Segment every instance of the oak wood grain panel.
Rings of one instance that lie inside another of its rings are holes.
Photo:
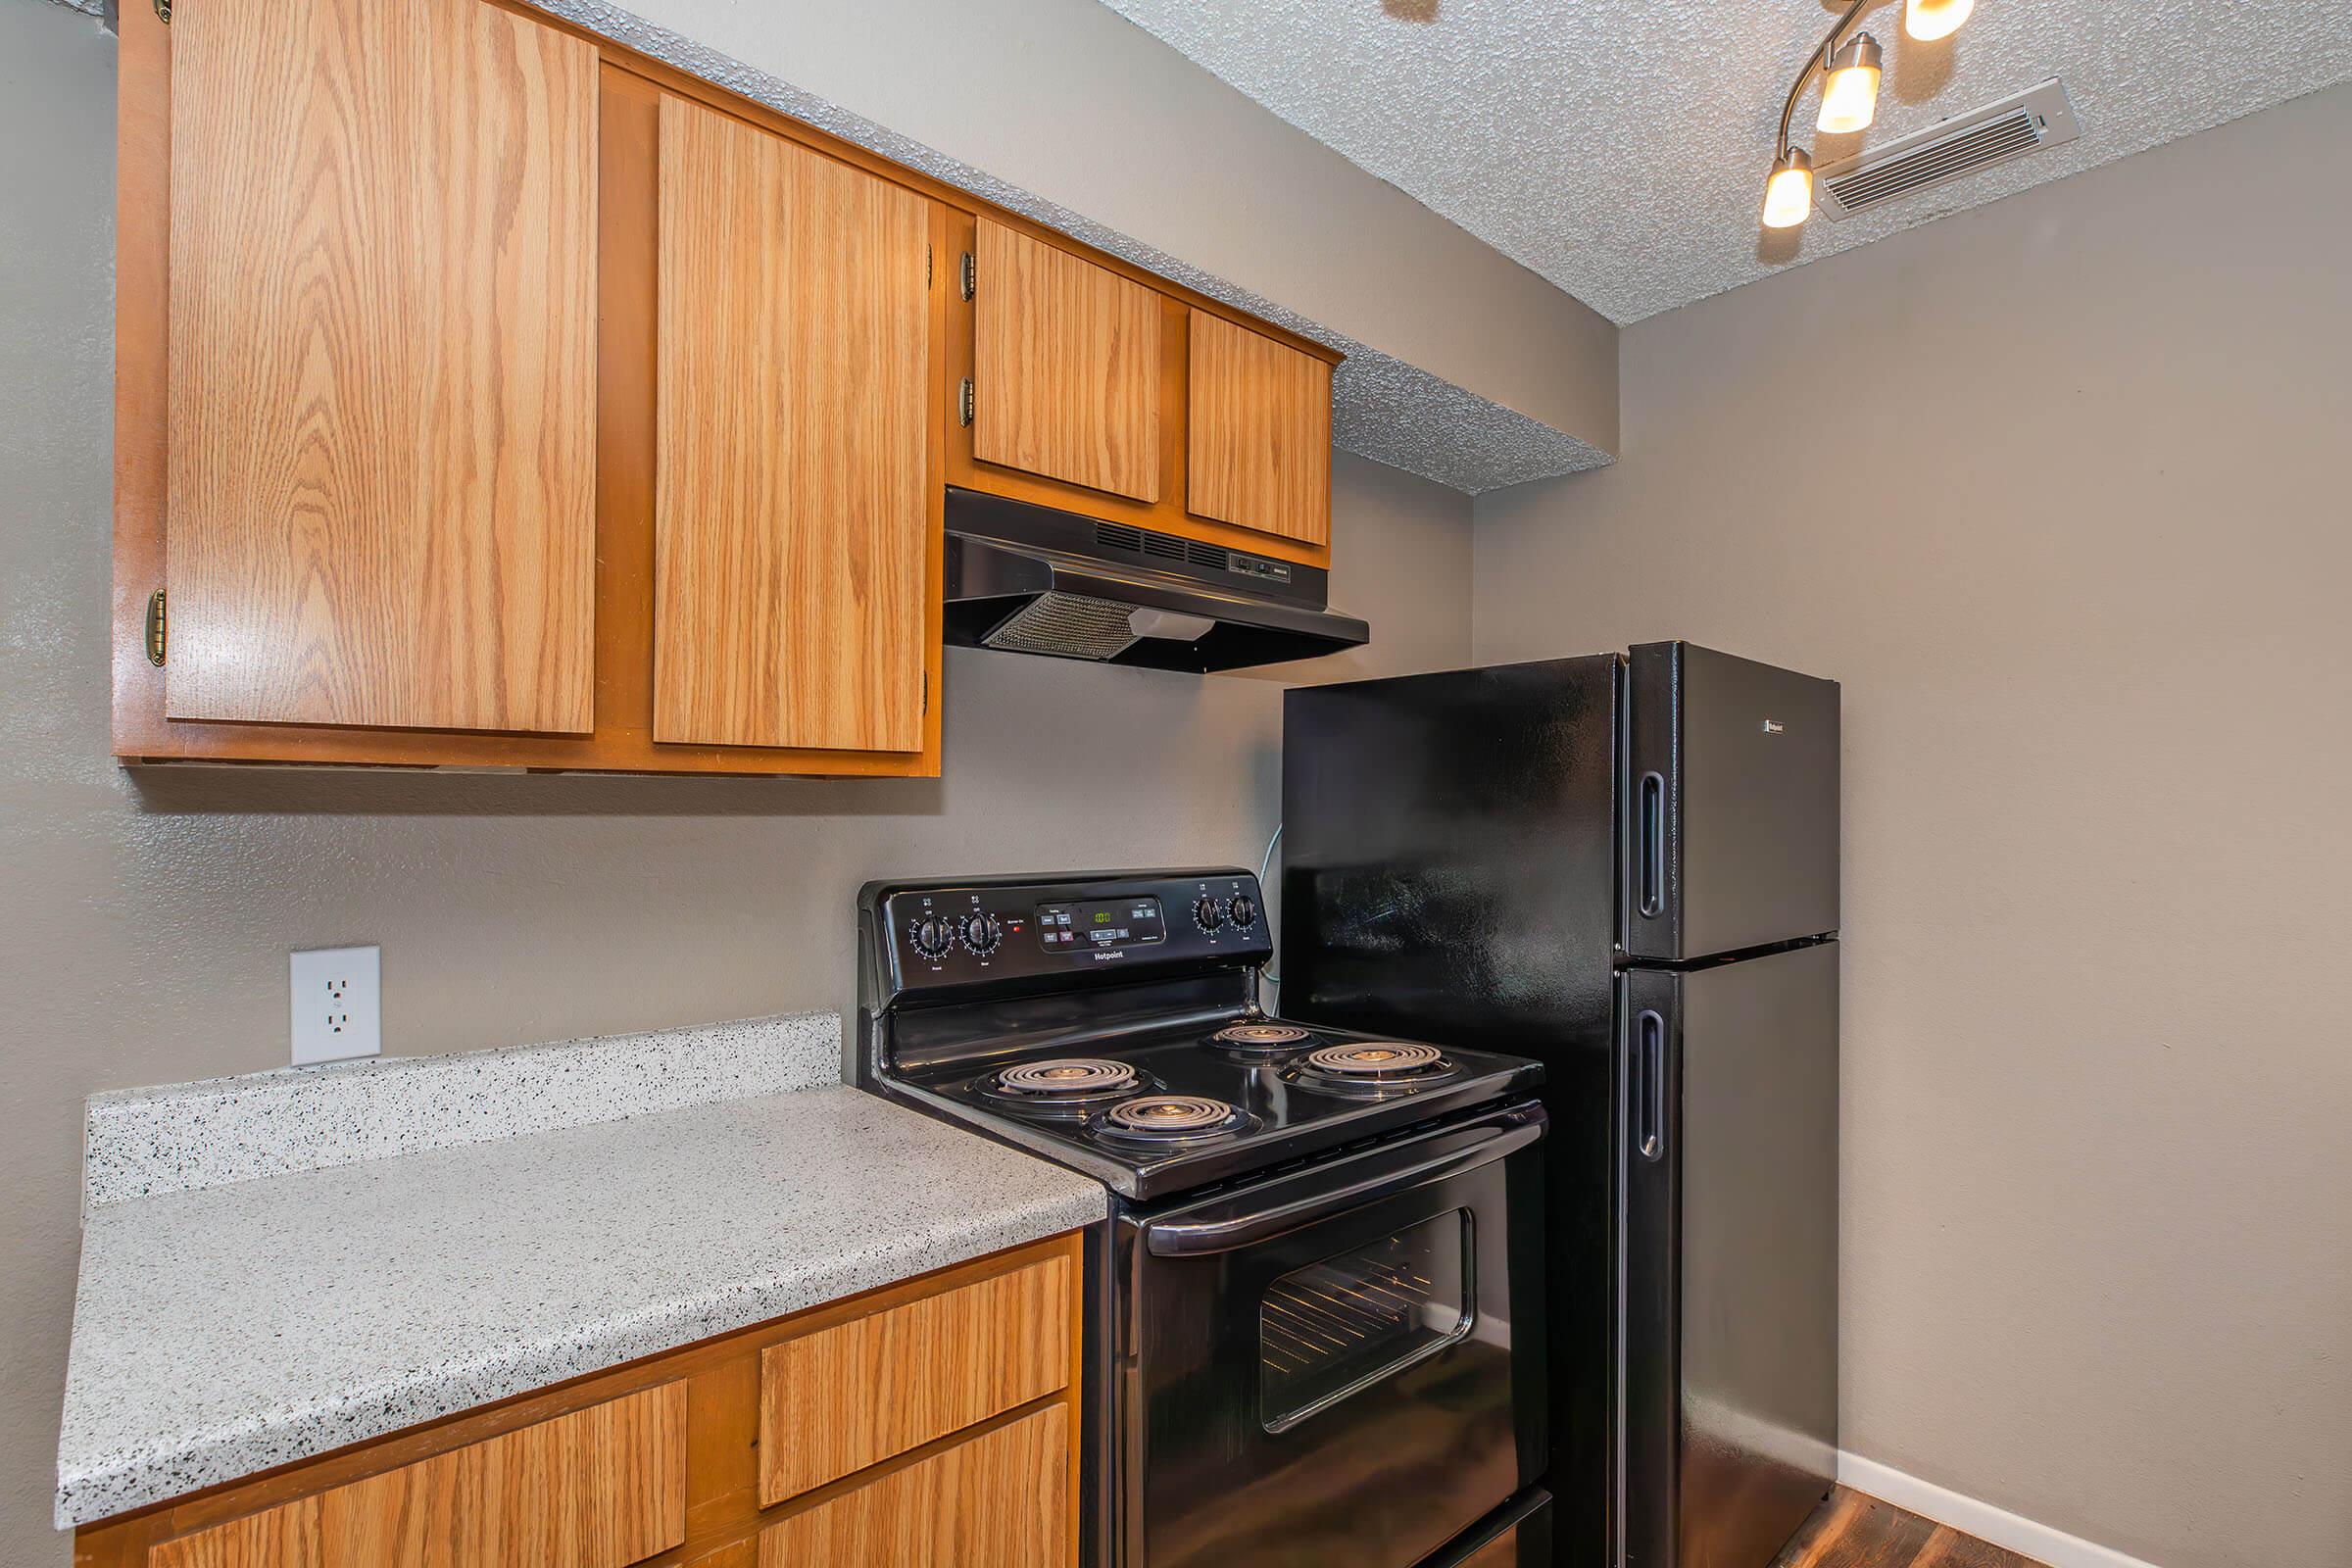
[[[972,447],[977,459],[1152,503],[1161,495],[1160,424],[1161,298],[1154,291],[1058,247],[982,217],[977,225],[974,372],[977,399]]]
[[[473,0],[208,0],[180,9],[172,28],[168,560],[171,622],[168,711],[175,718],[573,732],[591,725],[598,52],[581,40]]]
[[[1067,1386],[1070,1378],[1073,1272],[1067,1256],[1054,1256],[1010,1272],[883,1310],[768,1348],[761,1356],[760,1503],[769,1506]]]
[[[588,735],[177,721],[166,717],[165,671],[147,663],[140,635],[145,600],[165,579],[167,223],[171,104],[170,28],[146,7],[122,12],[117,303],[117,393],[113,751],[130,762],[189,760],[472,768],[711,773],[937,776],[941,730],[941,483],[931,483],[926,559],[926,642],[931,699],[920,753],[661,745],[653,740],[653,507],[659,104],[665,90],[692,89],[716,102],[726,95],[667,73],[668,89],[619,60],[660,71],[607,41],[600,112],[595,728]],[[950,288],[934,288],[932,396],[945,409],[942,388]],[[924,448],[934,476],[945,472],[946,418],[932,416]],[[746,102],[744,115],[789,123]]]
[[[622,1568],[678,1545],[685,1535],[685,1387],[673,1382],[160,1544],[151,1554],[152,1568]]]
[[[1190,320],[1187,507],[1198,514],[1315,545],[1329,542],[1331,451],[1331,366],[1264,335],[1197,310]]]
[[[926,268],[932,210],[913,193],[704,106],[671,96],[662,103],[654,735],[661,742],[913,752],[923,746],[927,389],[932,305]]]
[[[1175,291],[1161,300],[1159,500],[1149,502],[1083,487],[976,459],[973,428],[953,417],[945,418],[945,484],[1137,526],[1284,561],[1328,567],[1330,552],[1327,545],[1310,545],[1195,515],[1185,511],[1189,305]],[[952,407],[959,380],[975,373],[976,302],[963,300],[957,288],[944,288],[946,318],[939,394],[943,407]],[[977,250],[977,220],[967,214],[943,207],[948,256]]]
[[[759,1539],[759,1568],[1043,1568],[1073,1560],[1068,1407],[1057,1402],[842,1494],[767,1528]]]

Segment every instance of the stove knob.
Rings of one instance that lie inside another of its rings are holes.
[[[985,956],[996,949],[1001,939],[1001,926],[995,917],[975,911],[960,922],[960,936],[966,948],[975,955]]]
[[[1211,896],[1203,895],[1194,904],[1193,912],[1197,922],[1204,932],[1213,932],[1225,923],[1225,910],[1218,901]]]
[[[1230,909],[1231,919],[1236,927],[1247,929],[1256,923],[1259,911],[1254,901],[1247,895],[1238,895],[1231,901]]]
[[[912,933],[912,944],[917,954],[928,959],[938,959],[948,952],[954,940],[953,934],[947,922],[939,919],[927,917],[918,923]]]

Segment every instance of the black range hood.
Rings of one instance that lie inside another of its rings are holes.
[[[955,645],[1194,672],[1225,670],[1322,656],[1365,644],[1370,634],[1365,621],[1328,611],[1326,570],[1151,530],[951,487],[946,495],[945,639]]]

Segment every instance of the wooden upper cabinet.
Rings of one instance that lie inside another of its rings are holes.
[[[582,732],[592,724],[599,53],[592,44],[476,0],[205,0],[179,8],[171,28],[167,712],[172,718],[549,732]]]
[[[655,740],[719,745],[918,752],[924,747],[930,499],[931,203],[911,191],[698,103],[666,95],[661,107],[658,386],[655,531]]]
[[[1196,309],[1190,316],[1187,507],[1192,514],[1316,546],[1329,540],[1332,368],[1328,364],[1267,336]]]
[[[978,460],[1150,503],[1161,495],[1161,296],[1125,276],[983,217],[977,222],[974,311],[974,457]]]

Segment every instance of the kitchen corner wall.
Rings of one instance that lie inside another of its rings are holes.
[[[68,1561],[68,1542],[49,1527],[56,1435],[75,1264],[80,1101],[91,1091],[267,1068],[287,1060],[285,953],[296,946],[381,942],[386,1050],[416,1054],[852,1004],[852,900],[869,876],[1259,859],[1278,806],[1279,680],[1189,677],[958,650],[949,656],[945,778],[872,783],[447,776],[277,769],[120,769],[107,752],[114,44],[89,18],[35,0],[0,0],[0,874],[7,940],[0,943],[0,1562],[36,1568]],[[1279,672],[1294,680],[1457,664],[1469,655],[1469,501],[1455,493],[1345,455],[1335,466],[1335,603],[1373,623],[1375,643],[1357,656]]]
[[[1847,1449],[2169,1568],[2280,1568],[2352,1562],[2352,86],[2344,86],[1638,324],[1622,334],[1623,458],[1612,469],[1484,496],[1477,505],[1473,641],[1482,662],[1584,652],[1679,635],[1844,682],[1846,797],[1842,1410]]]

